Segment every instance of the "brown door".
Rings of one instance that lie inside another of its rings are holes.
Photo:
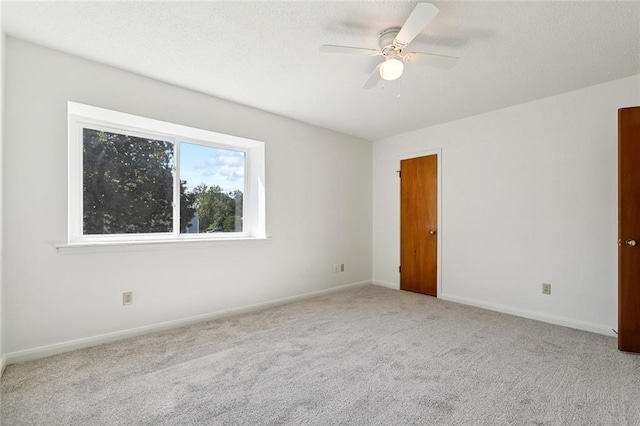
[[[430,155],[401,161],[401,170],[400,174],[401,188],[401,244],[400,267],[400,289],[421,293],[437,297],[437,155]]]
[[[619,350],[640,353],[640,107],[619,109],[618,113],[619,147],[618,151],[619,205],[619,244],[618,253],[619,267],[618,346]]]

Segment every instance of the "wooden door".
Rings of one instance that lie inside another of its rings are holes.
[[[618,346],[619,350],[640,353],[640,107],[619,109],[618,114],[618,127],[619,135],[618,139],[619,217],[619,237],[618,259],[619,265],[618,290]]]
[[[401,242],[400,265],[400,289],[425,294],[437,297],[437,186],[437,155],[430,155],[401,161],[400,176],[401,186]]]

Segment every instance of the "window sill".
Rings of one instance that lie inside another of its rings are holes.
[[[76,243],[72,244],[64,243],[56,244],[55,247],[58,253],[62,255],[71,254],[96,253],[121,252],[159,250],[165,250],[177,246],[213,245],[226,244],[237,244],[242,242],[265,241],[272,240],[271,236],[265,237],[240,237],[207,239],[203,238],[193,239],[183,239],[167,240],[133,241],[105,242],[81,243]]]

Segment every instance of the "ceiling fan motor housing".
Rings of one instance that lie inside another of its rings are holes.
[[[400,46],[393,43],[397,35],[400,31],[400,28],[396,27],[392,27],[384,30],[379,33],[378,45],[380,49],[384,56],[395,56],[406,46]],[[392,52],[398,52],[394,55],[391,55]]]

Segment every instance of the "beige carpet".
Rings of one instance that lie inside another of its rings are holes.
[[[305,301],[78,351],[7,367],[1,383],[2,425],[57,425],[334,424],[381,425],[411,424],[502,425],[640,425],[640,357],[618,352],[612,338],[478,309],[410,293],[370,286]]]

